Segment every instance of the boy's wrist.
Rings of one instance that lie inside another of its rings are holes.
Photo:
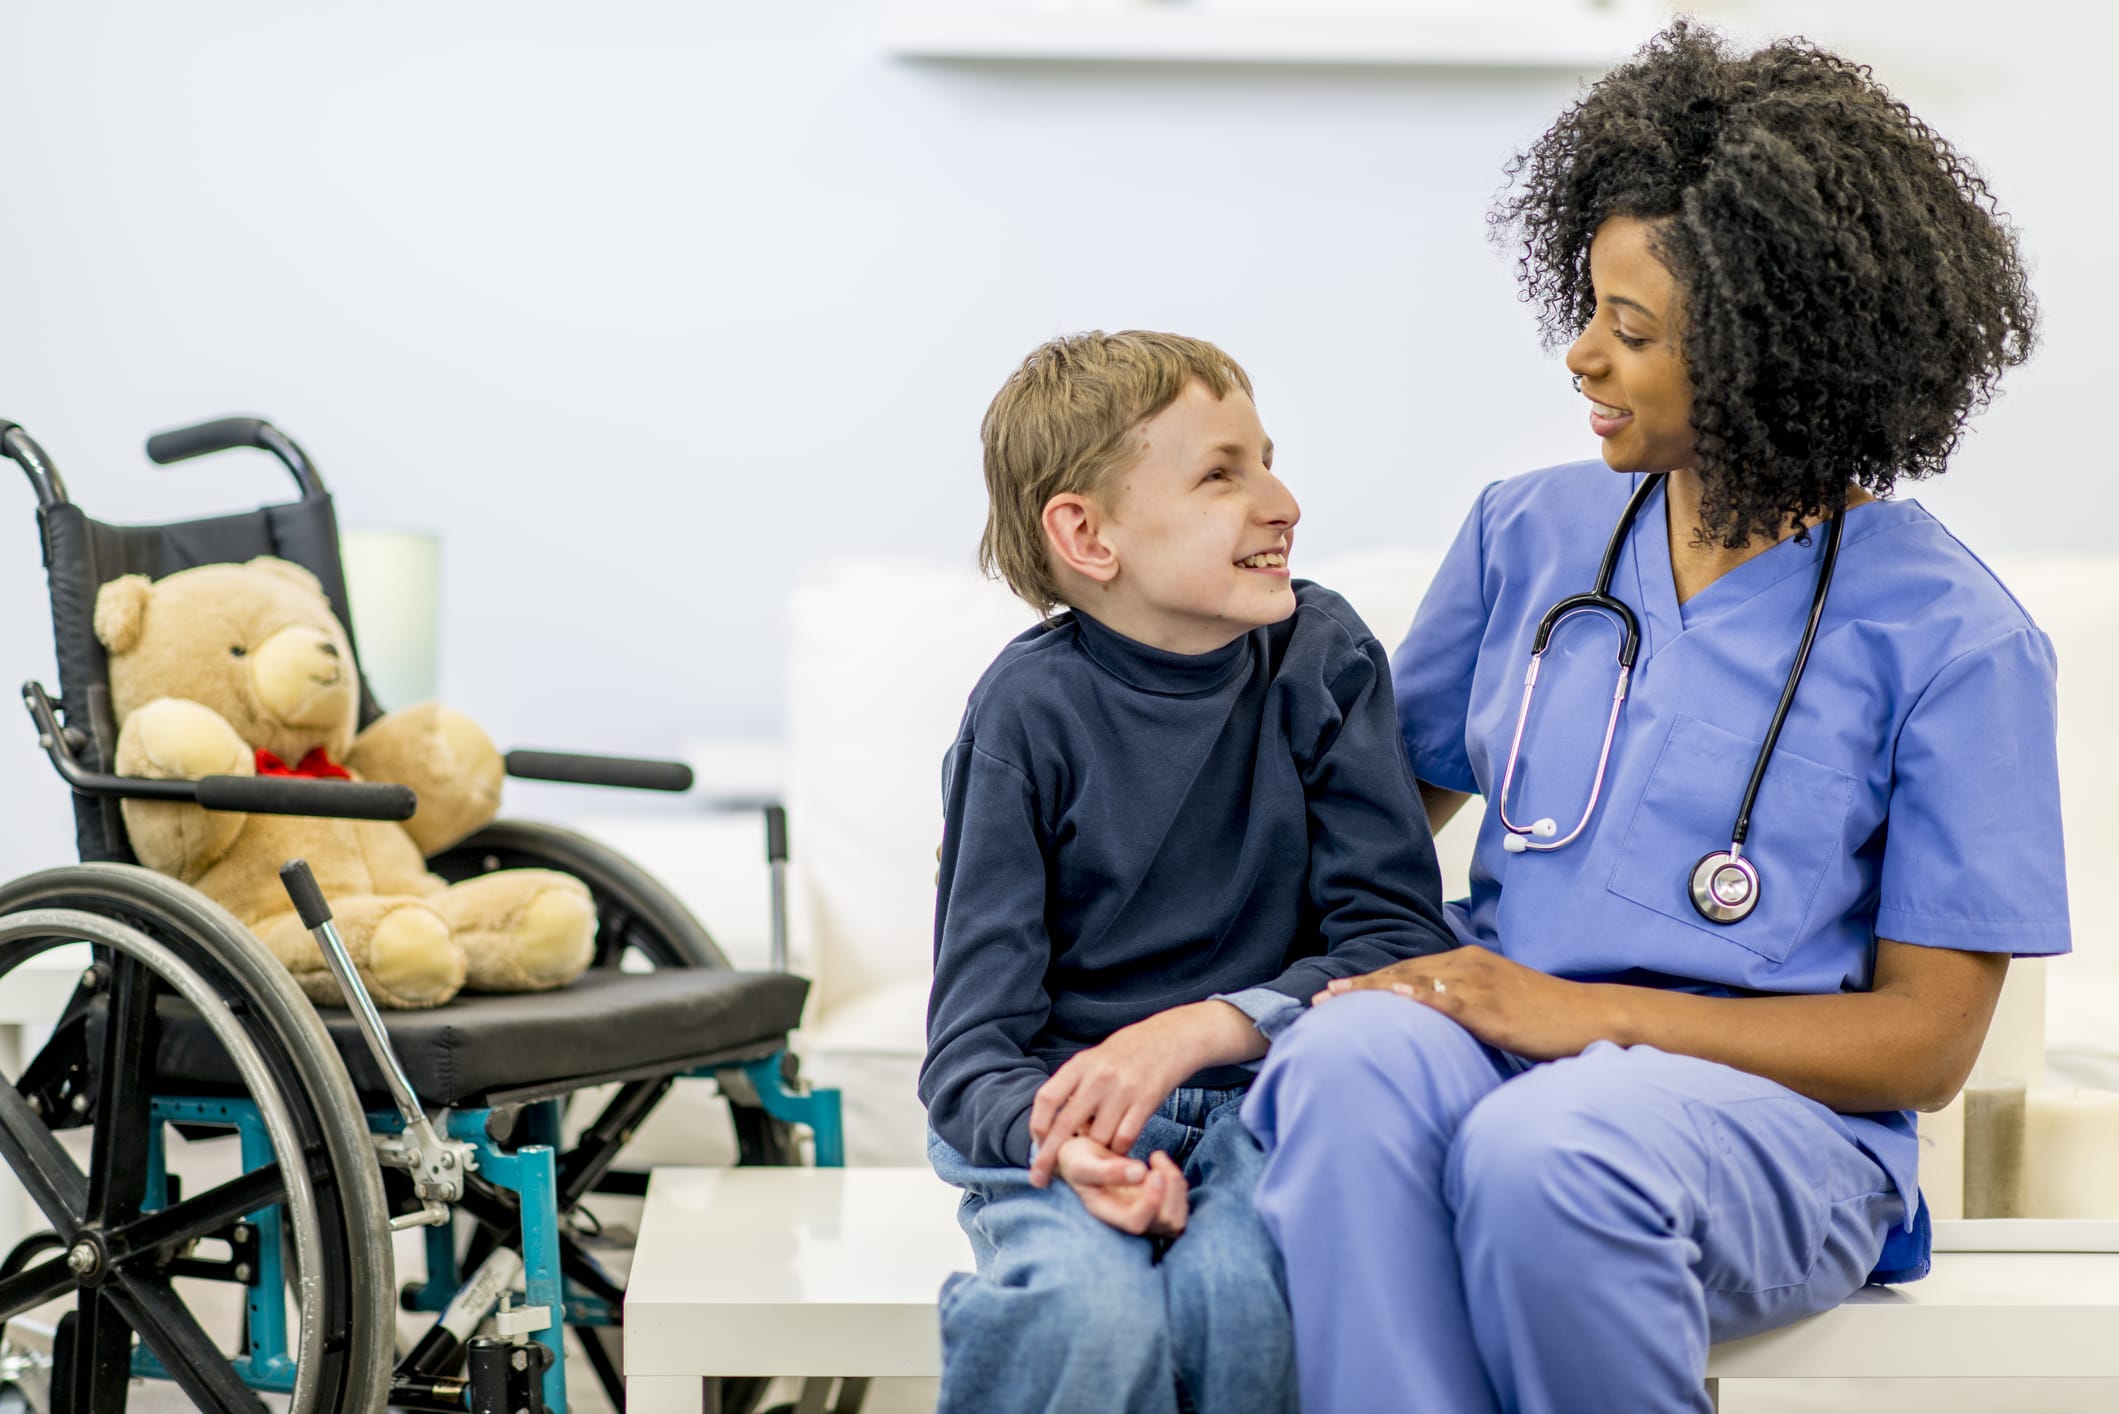
[[[1252,1019],[1240,1008],[1222,998],[1212,998],[1177,1009],[1188,1014],[1187,1024],[1196,1041],[1194,1070],[1255,1060],[1265,1054],[1269,1044]]]
[[[1127,1030],[1155,1038],[1151,1054],[1158,1054],[1167,1073],[1162,1077],[1172,1089],[1199,1071],[1254,1059],[1264,1054],[1267,1043],[1250,1019],[1238,1008],[1217,998],[1166,1009],[1135,1024]]]

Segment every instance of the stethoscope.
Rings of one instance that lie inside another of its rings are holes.
[[[1562,599],[1549,609],[1537,627],[1514,735],[1497,800],[1497,812],[1504,830],[1503,849],[1510,853],[1557,850],[1576,840],[1586,828],[1600,795],[1620,711],[1627,695],[1639,645],[1638,621],[1628,606],[1609,592],[1616,562],[1641,508],[1666,477],[1661,472],[1645,478],[1628,501],[1605,549],[1592,590]],[[1621,629],[1617,682],[1589,799],[1580,821],[1566,836],[1556,839],[1557,823],[1549,817],[1521,826],[1508,817],[1507,802],[1542,657],[1558,625],[1584,612],[1609,614]],[[1797,690],[1820,623],[1843,532],[1843,513],[1832,516],[1808,618],[1771,723],[1760,747],[1726,849],[1710,851],[1693,866],[1688,881],[1689,900],[1704,919],[1715,924],[1737,923],[1756,909],[1761,881],[1756,864],[1742,854],[1756,798]]]

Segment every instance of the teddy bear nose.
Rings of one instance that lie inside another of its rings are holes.
[[[345,709],[349,675],[345,651],[321,631],[306,625],[288,625],[271,634],[264,642],[254,647],[250,659],[255,687],[264,705],[287,725],[307,726],[332,723]]]

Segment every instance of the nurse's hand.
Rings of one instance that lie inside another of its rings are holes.
[[[1188,1216],[1188,1183],[1167,1152],[1155,1151],[1145,1166],[1086,1137],[1077,1136],[1058,1147],[1057,1171],[1091,1214],[1114,1228],[1134,1235],[1175,1238],[1183,1232]]]
[[[1595,1040],[1613,1038],[1615,1027],[1605,1005],[1607,988],[1557,979],[1476,945],[1468,945],[1407,960],[1359,977],[1335,980],[1312,998],[1316,1004],[1353,990],[1386,990],[1449,1016],[1486,1044],[1536,1061],[1577,1055]]]

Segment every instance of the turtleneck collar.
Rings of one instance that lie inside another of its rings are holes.
[[[1249,662],[1251,633],[1245,633],[1220,649],[1200,654],[1183,654],[1151,646],[1121,634],[1078,609],[1070,614],[1083,652],[1102,669],[1134,689],[1163,695],[1188,696],[1207,694],[1227,685]]]

